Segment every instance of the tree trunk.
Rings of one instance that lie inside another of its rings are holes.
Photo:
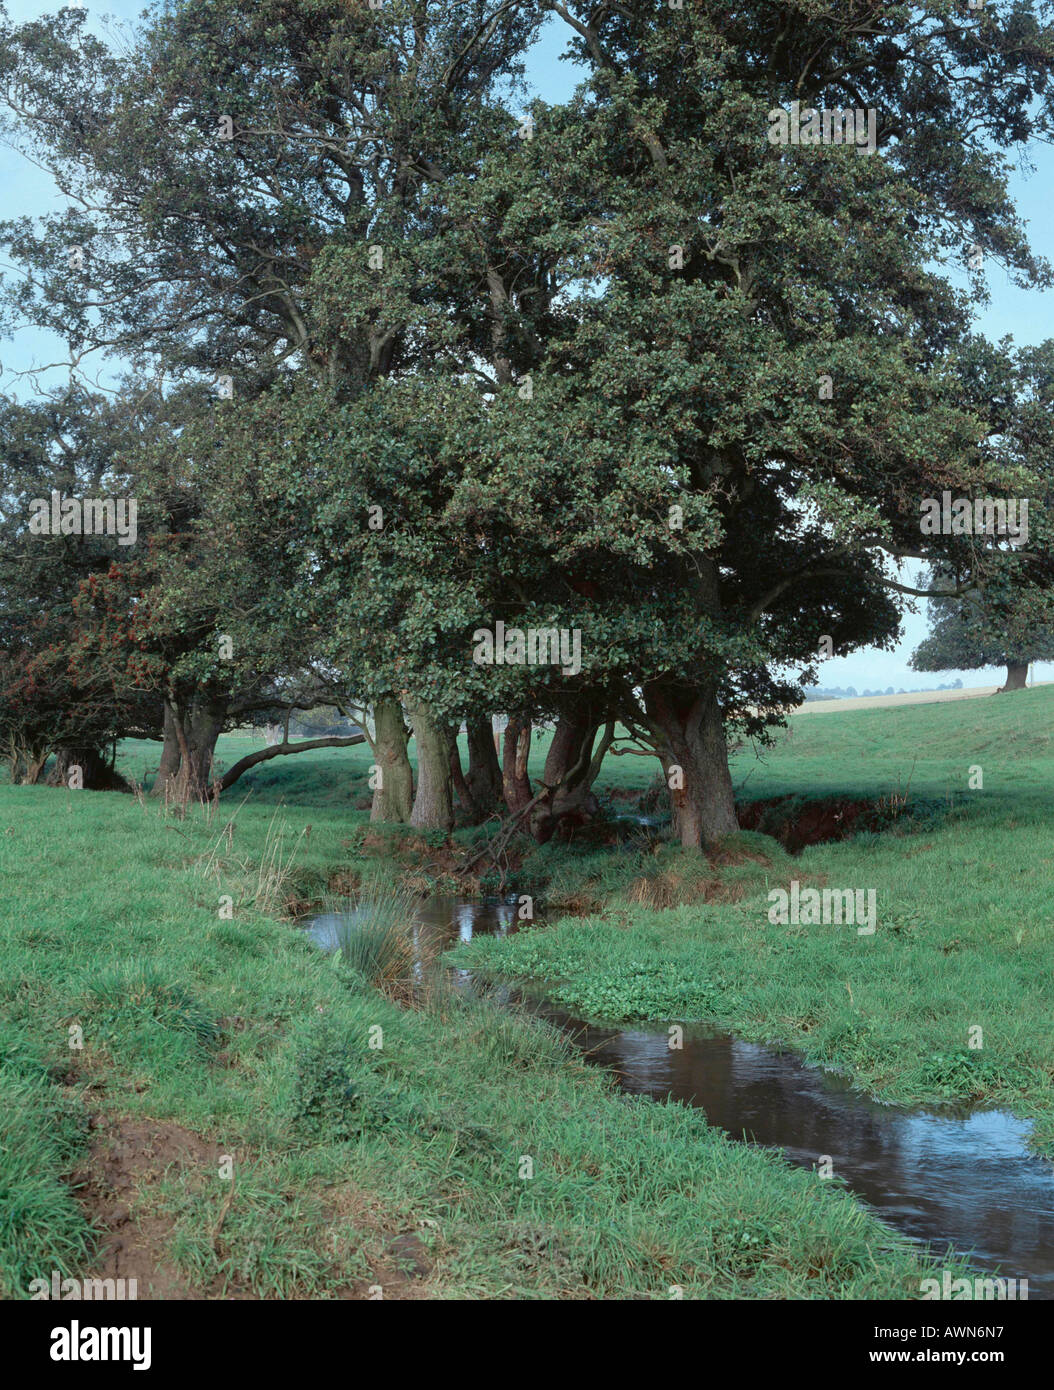
[[[672,800],[672,829],[682,845],[688,848],[707,849],[738,829],[725,733],[715,685],[693,689],[657,683],[644,688],[645,704],[650,719],[663,736],[661,758]]]
[[[532,728],[530,721],[517,716],[511,716],[504,734],[502,772],[503,794],[509,813],[514,815],[525,808],[532,798],[528,767]]]
[[[11,761],[12,771],[12,782],[17,781],[21,769],[20,785],[31,786],[37,785],[50,754],[50,749],[37,749],[14,754]]]
[[[450,768],[453,791],[463,811],[475,824],[476,807],[461,764],[460,751],[458,744],[458,740],[455,736],[450,742]]]
[[[193,801],[207,801],[211,795],[212,768],[216,744],[226,719],[228,701],[222,697],[201,695],[193,697],[187,708],[175,707],[175,728],[181,756],[179,772],[171,784],[173,797],[183,804]]]
[[[490,814],[502,799],[502,772],[494,742],[492,726],[490,717],[484,716],[467,720],[468,770],[466,777],[467,788],[471,796],[476,820],[483,820]]]
[[[164,703],[163,726],[163,743],[160,765],[150,792],[150,796],[169,797],[174,794],[174,784],[179,772],[181,757],[179,739],[177,735],[175,716],[170,703],[167,699]]]
[[[593,751],[599,724],[589,719],[560,716],[547,757],[542,782],[555,790],[539,802],[531,817],[531,832],[540,843],[548,841],[562,822],[584,823],[594,817],[600,808],[592,787],[614,732],[610,725],[595,756]]]
[[[436,718],[426,702],[407,699],[406,706],[413,727],[417,761],[417,789],[410,818],[411,825],[421,828],[449,830],[454,826],[453,787],[450,756],[452,732],[448,725]]]
[[[401,704],[395,697],[387,696],[378,700],[373,707],[374,735],[374,751],[380,775],[380,784],[374,788],[370,822],[407,823],[410,819],[413,801],[413,775],[407,752],[408,736]]]
[[[1028,671],[1028,663],[1023,664],[1017,663],[1007,663],[1007,676],[1005,685],[1000,688],[1000,692],[1017,690],[1026,688]]]

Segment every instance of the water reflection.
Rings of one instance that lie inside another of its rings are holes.
[[[664,1027],[603,1028],[589,1025],[549,1003],[505,988],[488,992],[496,1004],[521,1004],[567,1031],[590,1061],[608,1068],[627,1092],[662,1099],[672,1098],[703,1109],[709,1121],[738,1139],[777,1148],[792,1162],[809,1168],[829,1156],[835,1173],[893,1227],[940,1250],[952,1245],[987,1271],[1028,1280],[1030,1298],[1054,1298],[1054,1165],[1026,1152],[1029,1124],[997,1110],[958,1115],[912,1111],[879,1105],[852,1091],[844,1081],[801,1064],[791,1055],[729,1037],[685,1028],[682,1049],[672,1049]],[[416,932],[430,953],[471,939],[474,933],[505,934],[517,928],[516,899],[480,903],[431,898],[420,910]],[[336,950],[339,916],[327,915],[313,919],[307,931],[322,949]],[[470,973],[458,970],[455,978],[470,985]]]

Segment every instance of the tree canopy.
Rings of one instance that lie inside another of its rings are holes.
[[[58,331],[79,366],[95,351],[212,391],[175,439],[139,449],[136,476],[154,516],[149,554],[106,578],[105,600],[135,611],[133,643],[168,703],[206,709],[209,729],[306,679],[305,701],[353,699],[372,710],[377,760],[406,779],[404,708],[419,744],[418,824],[452,822],[451,734],[463,720],[512,714],[510,745],[539,717],[573,728],[557,780],[589,763],[597,728],[618,721],[662,763],[682,844],[709,844],[736,827],[726,742],[737,731],[761,738],[815,679],[819,656],[896,642],[902,598],[927,591],[903,581],[899,562],[926,561],[942,603],[982,590],[990,607],[1005,587],[1036,622],[1049,588],[1049,353],[983,345],[970,331],[993,263],[1024,285],[1049,285],[1007,191],[1012,152],[1051,133],[1054,32],[1042,7],[822,6],[815,0],[731,12],[708,1],[679,9],[525,0],[457,5],[185,0],[154,8],[126,53],[105,48],[70,10],[53,23],[3,27],[0,90],[15,135],[53,174],[69,206],[51,218],[7,222],[0,235],[25,275],[6,289],[6,317]],[[922,528],[919,513],[943,495],[1030,497],[1033,544],[1027,550]],[[543,20],[563,22],[582,81],[566,103],[525,102],[524,63]],[[875,149],[812,138],[773,144],[771,115],[794,104],[872,119]],[[566,633],[575,661],[479,661],[479,632]],[[181,477],[190,491],[185,526],[164,522],[164,491]],[[236,668],[218,666],[217,635],[233,638]],[[374,810],[407,816],[403,793]]]

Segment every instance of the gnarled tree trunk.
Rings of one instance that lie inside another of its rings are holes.
[[[502,772],[495,745],[491,719],[488,715],[469,719],[467,725],[468,768],[466,781],[478,818],[483,819],[502,801]]]
[[[644,688],[645,704],[649,719],[662,738],[661,758],[671,795],[673,832],[686,848],[708,848],[738,829],[723,721],[714,683],[697,688],[657,682]]]
[[[476,807],[465,775],[462,767],[458,740],[455,736],[450,742],[450,770],[454,795],[465,813],[475,824],[476,816]]]
[[[554,790],[541,800],[531,815],[531,832],[538,841],[543,843],[549,840],[562,821],[573,821],[580,824],[594,817],[600,806],[591,789],[614,733],[614,726],[609,723],[599,746],[593,751],[599,725],[591,719],[562,716],[558,721],[546,760],[542,781]]]
[[[196,693],[186,706],[174,705],[175,730],[181,757],[178,775],[171,781],[172,796],[181,803],[208,800],[212,792],[212,770],[215,748],[227,716],[228,702],[227,697]]]
[[[12,783],[27,786],[33,786],[38,784],[50,754],[50,749],[39,748],[16,750],[9,755]]]
[[[374,788],[370,822],[408,823],[411,817],[413,802],[413,776],[407,750],[408,734],[400,702],[392,696],[380,698],[373,706],[374,738],[374,753],[380,774],[379,784]]]
[[[450,752],[453,734],[448,724],[435,716],[427,702],[407,698],[406,706],[413,728],[417,760],[417,788],[410,819],[411,825],[422,828],[449,830],[454,826],[453,789]]]

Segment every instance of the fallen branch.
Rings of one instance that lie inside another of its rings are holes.
[[[488,853],[497,867],[497,854],[502,852],[518,825],[534,808],[543,799],[554,794],[566,783],[573,781],[586,765],[586,752],[584,744],[575,763],[554,785],[542,783],[538,792],[518,811],[513,815],[495,837],[490,841],[459,871],[465,875]]]

